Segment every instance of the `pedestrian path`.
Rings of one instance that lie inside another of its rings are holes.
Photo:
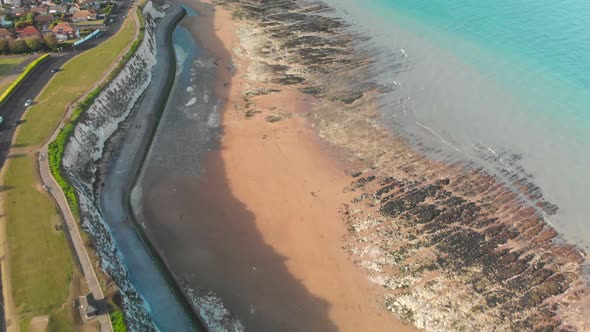
[[[76,220],[72,214],[67,203],[65,196],[61,188],[56,182],[50,172],[47,155],[48,143],[41,148],[39,155],[39,162],[40,174],[44,188],[53,196],[61,211],[75,251],[89,288],[95,299],[100,302],[104,299],[104,295],[96,274],[80,233]],[[107,311],[97,317],[100,324],[100,328],[101,332],[112,332],[112,327]],[[59,130],[57,130],[49,141],[53,141]]]

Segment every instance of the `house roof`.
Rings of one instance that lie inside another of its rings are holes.
[[[75,32],[75,30],[70,24],[66,22],[61,22],[63,23],[59,23],[54,27],[53,32],[56,33],[70,33]]]
[[[3,38],[7,37],[8,36],[12,37],[13,36],[12,31],[11,33],[8,29],[4,28],[0,28],[0,37]]]
[[[11,8],[10,11],[11,13],[16,15],[21,14],[23,14],[25,11],[25,9],[21,7],[17,7],[15,8]]]
[[[49,7],[49,11],[64,12],[66,11],[67,7],[64,5],[50,5]]]
[[[88,10],[81,10],[73,14],[72,18],[74,19],[81,18],[96,17],[96,12]]]
[[[30,11],[32,12],[43,13],[47,13],[48,11],[46,7],[42,7],[34,6],[36,7],[31,7]]]
[[[35,16],[34,21],[38,23],[49,23],[54,21],[55,19],[53,15],[51,14],[48,14],[44,15],[39,15]]]
[[[37,36],[37,37],[41,36],[41,33],[33,26],[26,26],[20,33],[19,35],[22,39],[22,37],[26,37]]]

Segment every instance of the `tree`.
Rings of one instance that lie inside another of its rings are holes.
[[[54,49],[57,48],[58,44],[57,40],[54,34],[53,33],[49,33],[44,35],[44,40],[48,48]]]
[[[3,38],[1,39],[0,40],[0,54],[6,54],[10,53],[9,44],[8,40],[7,40]]]
[[[45,48],[45,44],[44,41],[38,38],[27,38],[29,39],[25,39],[26,46],[32,51],[35,52]]]
[[[9,43],[9,48],[12,53],[18,53],[16,54],[24,53],[28,52],[28,48],[26,42],[23,40],[10,40]]]
[[[31,12],[26,15],[26,21],[34,22],[35,15],[36,17],[38,14],[37,12]]]

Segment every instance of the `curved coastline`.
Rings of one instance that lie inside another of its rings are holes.
[[[142,8],[145,20],[145,37],[135,53],[123,69],[101,93],[87,111],[82,114],[66,147],[62,163],[65,174],[76,190],[80,205],[81,224],[92,239],[99,255],[101,267],[118,286],[122,301],[126,322],[129,329],[142,331],[173,330],[178,327],[187,331],[204,331],[179,293],[175,284],[147,242],[143,238],[132,219],[126,216],[126,178],[113,180],[110,171],[123,171],[130,175],[136,162],[136,149],[150,139],[150,126],[130,128],[140,112],[145,115],[141,120],[149,120],[146,124],[157,125],[159,107],[164,101],[174,76],[174,56],[170,44],[172,32],[185,13],[181,7],[148,1]],[[127,144],[116,146],[121,137],[137,138],[140,144],[130,151],[123,151],[123,155],[130,158],[115,158]],[[112,197],[116,197],[107,208],[102,207]]]
[[[129,197],[156,130],[175,78],[176,59],[172,44],[172,35],[178,24],[186,14],[185,8],[169,3],[169,11],[157,32],[156,43],[158,64],[153,70],[150,85],[136,105],[133,114],[118,126],[124,129],[119,131],[109,141],[110,151],[104,156],[112,162],[106,172],[101,175],[104,185],[100,193],[100,208],[107,216],[106,221],[123,218],[130,222],[131,229],[138,234],[134,239],[137,244],[134,249],[142,248],[151,259],[152,266],[145,270],[145,264],[143,270],[128,266],[130,274],[139,275],[151,274],[152,278],[148,278],[138,290],[148,305],[159,328],[165,331],[180,328],[187,331],[206,331],[207,329],[197,312],[193,311],[189,301],[181,290],[173,273],[167,268],[166,264],[135,217]],[[170,291],[171,296],[161,294],[149,294],[155,284]],[[167,320],[158,324],[158,320],[171,311],[176,311],[176,318]],[[154,284],[154,278],[159,281]],[[132,235],[128,234],[127,239]]]

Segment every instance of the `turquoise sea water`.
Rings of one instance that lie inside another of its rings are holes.
[[[332,0],[331,4],[356,28],[370,35],[383,69],[391,62],[403,62],[403,71],[382,71],[376,79],[396,87],[383,111],[384,119],[396,130],[413,140],[430,144],[442,159],[454,160],[458,158],[473,160],[493,171],[521,172],[541,188],[545,197],[560,207],[559,214],[546,217],[567,239],[586,247],[590,244],[590,221],[587,203],[590,199],[590,59],[590,2],[581,0],[548,1],[512,0],[473,1],[469,0]],[[509,160],[508,155],[519,155],[518,161]]]

